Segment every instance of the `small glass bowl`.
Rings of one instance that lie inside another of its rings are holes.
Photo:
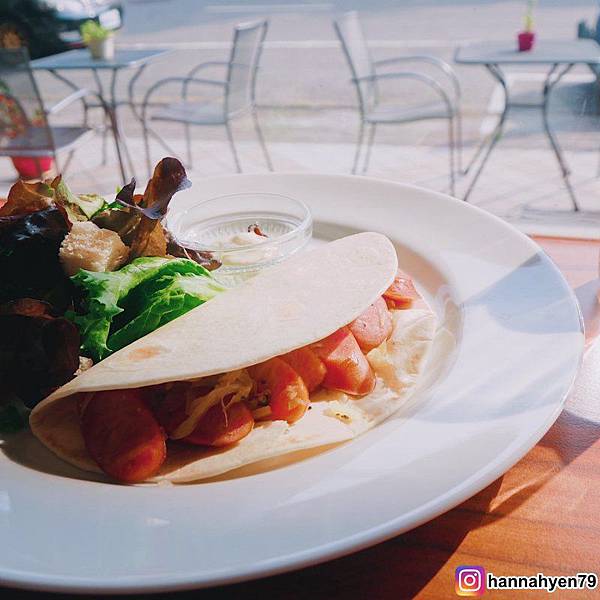
[[[254,275],[264,268],[279,263],[306,246],[312,235],[312,217],[308,208],[303,202],[275,193],[250,192],[222,196],[199,202],[171,218],[167,217],[169,231],[181,245],[194,250],[209,252],[223,264],[213,273],[220,279],[229,284],[234,284]],[[249,233],[249,228],[256,225],[265,236],[264,240]]]

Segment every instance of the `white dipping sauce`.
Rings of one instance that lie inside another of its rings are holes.
[[[234,235],[224,239],[218,240],[215,245],[217,249],[230,250],[239,248],[241,251],[229,252],[224,252],[219,258],[223,265],[233,266],[244,265],[249,265],[267,260],[273,259],[279,255],[279,249],[267,244],[262,248],[255,246],[276,238],[268,238],[257,234],[253,231],[249,232],[239,232]]]

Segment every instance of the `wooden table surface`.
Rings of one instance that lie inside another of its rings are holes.
[[[183,599],[227,599],[232,598],[356,600],[382,598],[399,599],[416,597],[435,600],[457,597],[454,591],[455,568],[460,565],[480,565],[497,575],[571,575],[580,572],[600,572],[600,344],[591,345],[600,325],[597,296],[600,241],[563,240],[552,238],[536,238],[562,271],[577,293],[586,321],[588,349],[583,368],[563,412],[545,437],[511,470],[477,495],[446,514],[412,531],[369,549],[322,565],[262,580],[208,590],[175,594],[170,597]],[[547,597],[547,592],[492,591],[485,595],[490,598]],[[600,598],[600,586],[594,591],[555,592],[555,598]],[[50,595],[26,593],[22,597],[39,598]],[[6,589],[0,596],[8,598],[11,592]]]

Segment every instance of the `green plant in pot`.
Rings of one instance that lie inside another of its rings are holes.
[[[81,27],[81,33],[83,41],[89,49],[93,59],[101,60],[110,60],[114,58],[115,47],[114,42],[114,32],[105,28],[95,21],[89,19]]]
[[[533,47],[535,40],[535,33],[533,29],[534,24],[533,19],[533,11],[536,0],[527,0],[527,7],[524,22],[524,30],[518,34],[518,50],[521,52],[530,51]]]

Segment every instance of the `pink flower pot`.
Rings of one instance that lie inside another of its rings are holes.
[[[13,164],[19,175],[23,179],[37,179],[42,177],[45,172],[49,171],[52,167],[53,160],[51,156],[46,156],[37,158],[29,157],[11,157]]]
[[[533,32],[525,31],[518,34],[518,48],[519,52],[523,52],[530,51],[533,47],[535,40],[535,33]]]

